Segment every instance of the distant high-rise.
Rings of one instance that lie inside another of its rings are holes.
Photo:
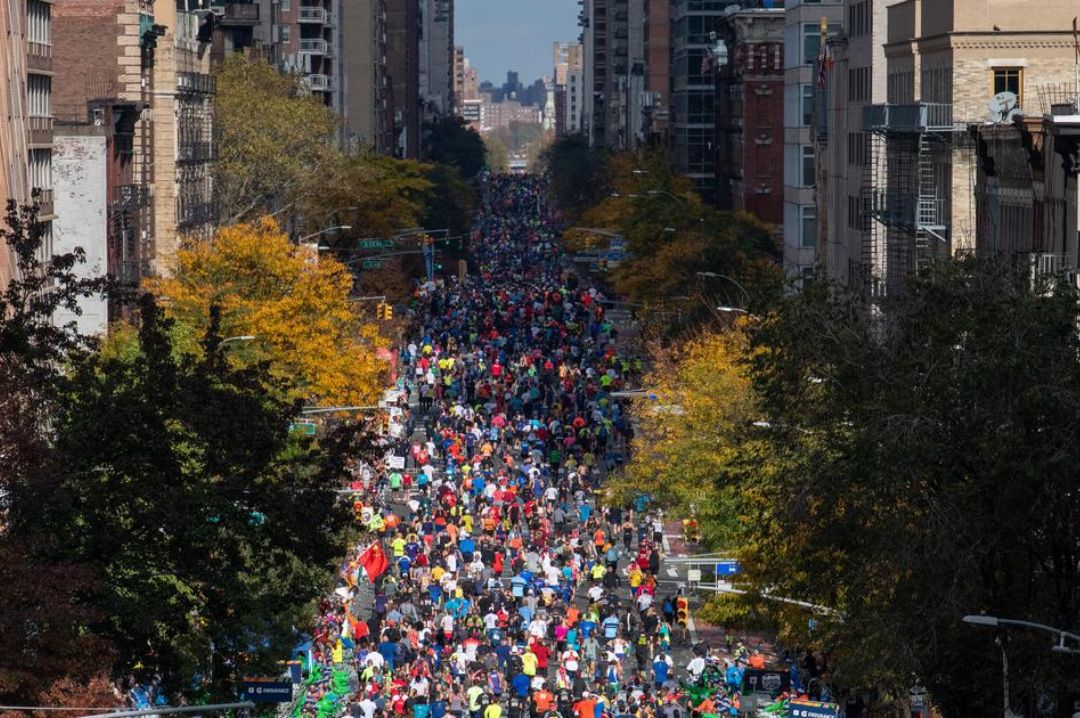
[[[419,84],[425,119],[430,116],[450,113],[453,109],[454,79],[454,0],[420,0],[419,71]]]
[[[583,124],[593,145],[629,149],[637,147],[645,138],[645,111],[648,99],[645,93],[645,0],[582,0],[579,18],[583,56],[585,93],[584,97]]]
[[[555,42],[553,48],[554,74],[553,78],[554,106],[554,127],[557,137],[581,131],[582,83],[582,47],[580,43],[564,43]]]
[[[395,156],[416,159],[420,154],[420,87],[419,56],[420,8],[417,2],[401,2],[395,0],[386,4],[387,109],[387,130],[393,139],[392,146],[387,150]]]
[[[390,123],[386,116],[388,88],[387,83],[387,70],[384,60],[387,53],[386,45],[385,6],[387,0],[351,0],[343,5],[340,20],[343,38],[348,40],[342,43],[343,65],[343,101],[346,145],[352,150],[367,148],[380,153],[389,152],[393,146],[393,136],[386,130]]]

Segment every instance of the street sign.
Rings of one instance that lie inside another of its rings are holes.
[[[289,426],[289,432],[299,432],[309,436],[314,436],[316,432],[316,425],[314,422],[304,421],[291,423]]]
[[[723,561],[716,564],[715,569],[715,574],[717,578],[724,576],[731,576],[736,575],[742,571],[737,561]]]
[[[839,706],[835,704],[813,701],[797,699],[792,699],[789,703],[789,718],[836,718],[839,714]]]
[[[362,239],[359,243],[359,249],[391,249],[394,245],[393,241],[388,239]]]
[[[363,259],[361,265],[363,269],[378,269],[384,266],[385,260],[379,259]]]
[[[743,676],[743,693],[766,693],[775,696],[790,689],[790,674],[786,671],[778,670],[746,669]]]
[[[242,701],[248,701],[256,703],[286,703],[291,701],[293,696],[293,686],[291,682],[268,678],[247,678],[240,681],[239,696]]]

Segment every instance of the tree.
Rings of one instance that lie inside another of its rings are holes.
[[[338,161],[340,156],[332,146],[338,122],[331,111],[304,88],[298,75],[284,75],[266,62],[232,54],[216,72],[215,129],[219,133],[217,171],[217,191],[222,222],[228,224],[251,219],[263,214],[299,204],[318,193],[324,187],[322,170],[326,163]]]
[[[1080,486],[1074,468],[1080,459],[1075,417],[1080,416],[1080,377],[1077,293],[1064,282],[1032,284],[1030,276],[991,262],[970,259],[939,265],[913,282],[907,293],[874,309],[839,289],[819,284],[785,300],[753,332],[748,364],[763,416],[771,426],[744,456],[753,479],[740,484],[759,506],[740,547],[749,581],[772,592],[833,608],[809,635],[805,618],[782,625],[791,639],[832,649],[835,681],[842,687],[874,686],[901,696],[918,678],[946,716],[988,715],[1000,710],[1000,668],[994,633],[961,623],[962,615],[982,612],[1069,628],[1080,613]],[[1076,688],[1068,665],[1050,653],[1044,635],[1005,633],[1016,705],[1031,715],[1039,693],[1062,696]]]
[[[316,470],[322,464],[341,465],[310,440],[291,435],[288,427],[299,406],[268,387],[275,382],[262,365],[233,369],[223,356],[216,312],[210,317],[201,358],[176,350],[168,323],[149,295],[142,299],[136,355],[88,355],[75,362],[55,419],[55,458],[35,478],[17,484],[11,532],[31,542],[36,556],[48,561],[67,560],[92,569],[95,583],[83,600],[100,615],[81,630],[109,640],[118,650],[117,670],[145,679],[160,673],[169,695],[222,698],[233,694],[237,677],[271,671],[291,646],[295,628],[308,620],[311,601],[328,586],[349,518],[327,475]]]
[[[300,210],[306,218],[309,232],[316,232],[339,222],[351,226],[348,237],[386,237],[395,235],[400,229],[415,227],[421,222],[435,186],[431,178],[432,167],[410,160],[402,160],[369,153],[365,153],[328,163],[321,168],[320,190],[301,201]],[[320,238],[321,243],[335,244],[330,234]]]
[[[489,133],[483,136],[483,140],[485,147],[485,160],[488,168],[495,173],[506,173],[509,169],[509,152],[505,143],[499,138],[493,134]]]
[[[354,279],[347,268],[324,253],[317,258],[308,250],[291,245],[272,219],[222,229],[212,242],[193,245],[178,252],[178,271],[174,277],[151,280],[146,286],[168,301],[167,312],[182,324],[204,330],[208,325],[210,307],[220,307],[222,331],[228,336],[254,335],[257,340],[223,350],[234,360],[269,360],[269,375],[285,382],[290,397],[336,405],[374,405],[386,383],[386,364],[376,355],[385,342],[374,324],[362,321],[363,307],[349,301]]]
[[[590,146],[587,137],[578,133],[561,138],[547,148],[541,158],[550,176],[551,191],[558,207],[572,217],[576,216],[588,206],[598,201],[609,192],[605,179],[605,157],[600,151]]]
[[[475,201],[475,193],[468,183],[463,180],[461,175],[453,166],[438,164],[431,168],[427,176],[433,186],[426,203],[426,213],[423,226],[434,229],[449,229],[452,236],[463,236],[469,233]]]
[[[447,165],[456,169],[464,179],[473,179],[484,169],[486,152],[484,142],[479,133],[470,127],[463,118],[455,115],[440,115],[425,126],[424,158],[431,163]]]

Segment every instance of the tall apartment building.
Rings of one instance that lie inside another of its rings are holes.
[[[606,107],[609,65],[608,28],[608,9],[613,0],[580,0],[579,24],[581,28],[580,40],[583,54],[583,90],[582,127],[592,146],[607,146],[607,114]]]
[[[210,7],[217,17],[211,38],[210,58],[212,64],[220,63],[227,57],[236,53],[254,54],[277,66],[280,61],[275,35],[277,26],[275,14],[279,0],[211,0]],[[201,0],[180,0],[176,9],[183,11],[194,11],[205,5]]]
[[[1075,3],[1064,0],[1046,0],[1035,5],[1024,0],[946,0],[931,3],[920,0],[905,0],[888,8],[886,56],[886,102],[867,108],[865,124],[887,161],[873,168],[869,191],[871,217],[883,226],[883,241],[873,262],[884,266],[879,292],[887,294],[903,291],[905,279],[932,258],[976,250],[978,225],[974,187],[975,155],[969,136],[969,125],[988,122],[989,102],[1000,92],[1016,98],[1017,108],[1028,117],[1052,112],[1054,89],[1065,83],[1074,86],[1075,50],[1071,26],[1076,13]],[[1012,120],[999,111],[992,118],[997,122]]]
[[[346,146],[353,152],[363,148],[386,154],[393,146],[393,138],[388,129],[388,78],[386,70],[387,45],[386,24],[386,0],[353,0],[343,5],[340,20],[343,37],[349,41],[342,43],[343,69],[342,84]]]
[[[557,137],[581,131],[583,68],[582,45],[578,43],[563,43],[555,42],[553,48],[553,59],[554,67],[553,82],[555,129]]]
[[[419,69],[420,13],[418,2],[386,2],[386,34],[387,110],[385,114],[386,129],[391,141],[386,151],[398,157],[416,159],[420,157],[420,142],[421,134]]]
[[[817,197],[819,266],[829,279],[867,291],[874,291],[873,279],[884,272],[882,261],[883,226],[871,217],[867,187],[872,187],[871,172],[874,167],[884,168],[881,143],[873,142],[871,135],[863,126],[865,107],[885,101],[886,77],[884,46],[886,38],[886,6],[896,1],[845,0],[844,32],[830,41],[834,66],[825,76],[825,84],[806,93],[801,90],[795,104],[787,108],[789,125],[814,126],[820,167]]]
[[[715,112],[715,87],[711,55],[715,40],[714,34],[726,8],[737,3],[726,0],[674,0],[671,41],[671,122],[672,152],[676,171],[690,178],[694,183],[695,188],[707,202],[714,202],[716,197]]]
[[[821,54],[822,24],[827,27],[827,37],[834,37],[840,33],[845,14],[845,0],[787,0],[785,13],[784,80],[785,85],[784,148],[784,208],[783,221],[784,269],[788,276],[799,281],[812,276],[819,261],[818,246],[819,225],[815,189],[818,183],[818,163],[815,143],[806,109],[814,107],[815,89],[819,82],[818,60]],[[836,72],[835,68],[826,72],[825,83]]]
[[[748,211],[763,220],[779,227],[783,220],[783,129],[784,95],[784,8],[751,7],[726,13],[716,25],[720,51],[714,51],[712,61],[716,66],[716,149],[717,204],[721,209]]]
[[[463,47],[455,45],[453,59],[453,106],[455,113],[460,103],[464,97],[465,90],[466,60]]]
[[[669,128],[670,110],[670,94],[671,62],[670,53],[671,19],[671,0],[645,0],[644,39],[645,69],[646,74],[645,87],[648,97],[646,103],[646,134],[650,141],[666,146],[668,142],[667,132]]]
[[[277,5],[278,23],[278,36],[276,40],[281,52],[280,67],[286,71],[298,72],[311,92],[320,97],[327,106],[339,113],[344,111],[342,100],[343,89],[340,14],[342,0],[279,0]]]
[[[454,70],[454,0],[420,0],[419,71],[420,96],[424,104],[425,119],[435,115],[447,114],[453,112]]]
[[[0,0],[0,54],[0,109],[7,120],[0,130],[0,200],[14,199],[21,204],[29,203],[33,190],[39,190],[40,219],[46,223],[43,240],[42,260],[52,256],[54,205],[52,177],[53,140],[52,57],[53,41],[51,4],[43,0]],[[0,250],[0,290],[7,286],[15,270],[14,261],[5,244]]]

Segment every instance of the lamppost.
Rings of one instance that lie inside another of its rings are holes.
[[[300,238],[297,240],[297,244],[303,244],[305,241],[333,231],[348,230],[352,229],[351,225],[340,225],[326,228]]]
[[[963,617],[962,621],[967,624],[994,627],[1011,627],[1026,628],[1050,633],[1058,637],[1058,643],[1050,648],[1055,652],[1069,654],[1080,654],[1080,648],[1071,647],[1066,645],[1067,640],[1075,641],[1080,645],[1080,635],[1072,633],[1046,625],[1022,620],[1006,619],[980,614],[970,614]],[[1003,718],[1021,718],[1020,714],[1015,713],[1011,710],[1008,668],[1008,659],[1004,643],[999,636],[995,640],[1002,653],[1003,689]]]
[[[215,351],[219,351],[227,344],[234,342],[243,342],[254,341],[257,337],[254,335],[240,335],[238,336],[228,337],[219,342],[215,350]]]
[[[715,278],[724,280],[730,283],[739,289],[746,305],[750,305],[750,294],[741,283],[729,276],[710,271],[697,271],[696,275],[705,278]]]

